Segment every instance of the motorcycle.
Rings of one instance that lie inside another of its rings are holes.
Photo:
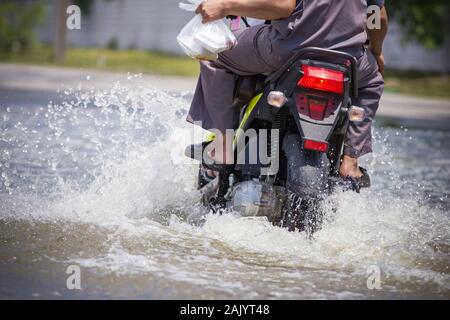
[[[281,68],[272,74],[247,77],[240,77],[237,83],[233,108],[239,111],[239,126],[233,142],[235,165],[219,165],[207,160],[207,149],[214,140],[214,136],[200,145],[189,146],[186,150],[186,155],[201,162],[199,171],[198,188],[203,194],[203,204],[215,212],[230,210],[238,213],[242,216],[265,216],[273,223],[294,230],[306,231],[311,235],[321,227],[323,216],[320,204],[342,180],[339,176],[340,159],[343,153],[344,141],[348,126],[351,121],[364,121],[364,109],[352,104],[358,95],[357,63],[354,57],[346,53],[330,50],[310,47],[300,50]],[[216,179],[206,179],[202,173],[205,167],[218,172]],[[370,181],[362,185],[350,179],[349,183],[351,188],[358,192],[361,187],[369,187]]]

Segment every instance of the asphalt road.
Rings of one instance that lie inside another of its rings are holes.
[[[58,90],[65,88],[77,88],[80,83],[98,89],[110,88],[112,84],[118,81],[125,82],[130,75],[125,73],[120,73],[78,69],[11,64],[0,64],[0,107],[10,106],[45,105],[50,101],[56,102],[62,97]],[[417,97],[385,93],[382,99],[376,120],[386,125],[390,125],[450,130],[450,100]],[[151,86],[168,91],[194,91],[197,79],[190,77],[181,77],[150,75],[143,75],[132,80],[134,85]]]

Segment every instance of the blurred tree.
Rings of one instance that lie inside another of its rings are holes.
[[[84,15],[89,15],[91,11],[91,7],[92,7],[94,1],[92,0],[73,0],[72,3],[79,6],[81,11],[83,14]],[[108,2],[113,1],[111,0],[102,0]]]
[[[80,8],[81,12],[85,15],[89,15],[91,8],[92,0],[73,0],[73,4],[78,5]]]
[[[389,15],[398,22],[405,35],[405,40],[416,40],[426,47],[431,49],[436,48],[443,44],[450,34],[450,0],[386,0],[386,5]]]
[[[70,0],[56,0],[54,3],[56,16],[54,45],[53,56],[55,62],[61,62],[64,60],[65,56],[67,41],[67,28],[66,24],[67,14],[67,8],[71,2]]]
[[[35,27],[41,22],[44,15],[44,5],[40,0],[32,4],[24,5],[23,1],[0,1],[0,48],[1,52],[19,53],[23,52],[31,48],[36,42],[34,31]]]

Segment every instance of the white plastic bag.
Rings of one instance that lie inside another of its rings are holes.
[[[189,56],[195,59],[202,60],[216,60],[218,57],[217,53],[213,53],[202,47],[200,43],[198,43],[194,36],[198,27],[202,22],[202,16],[196,15],[181,31],[177,37],[177,41],[185,53]]]
[[[201,60],[216,60],[218,56],[218,53],[231,49],[236,45],[237,41],[234,35],[229,28],[225,19],[223,19],[203,24],[201,15],[197,14],[181,31],[177,38],[178,42],[187,55],[193,58]],[[184,10],[190,11],[194,11],[203,0],[187,0],[191,4],[180,3],[179,7]]]

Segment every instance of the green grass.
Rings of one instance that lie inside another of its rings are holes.
[[[65,62],[54,64],[52,57],[52,50],[48,47],[42,46],[38,46],[29,52],[22,54],[9,54],[0,52],[0,62],[22,63],[27,64],[54,65],[68,67],[83,68],[138,73],[142,73],[166,75],[193,76],[198,75],[199,69],[198,62],[187,57],[182,57],[154,52],[138,50],[119,50],[87,48],[71,48],[67,50]]]
[[[120,50],[85,48],[71,48],[67,50],[66,58],[64,62],[56,65],[69,67],[82,68],[138,73],[186,76],[194,76],[198,75],[199,69],[198,62],[187,57],[183,57],[154,52],[138,50]],[[389,70],[385,74],[386,86],[386,92],[400,93],[411,95],[450,98],[450,76],[431,73],[395,71]],[[30,52],[23,54],[11,54],[0,52],[0,62],[22,63],[48,65],[55,65],[52,59],[52,52],[51,48],[44,46],[37,46]]]
[[[385,75],[386,87],[386,92],[399,93],[419,96],[423,96],[445,98],[450,98],[450,75],[445,75],[427,72],[401,71],[388,70]]]

